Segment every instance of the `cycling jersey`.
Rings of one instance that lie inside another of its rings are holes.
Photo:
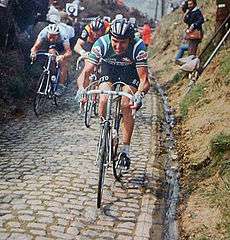
[[[111,65],[121,66],[125,66],[132,65],[132,66],[137,68],[142,66],[147,67],[147,62],[148,54],[146,50],[146,47],[142,40],[138,38],[136,38],[129,44],[128,48],[125,53],[121,55],[117,55],[114,51],[112,47],[111,40],[111,38],[109,34],[108,34],[99,38],[94,44],[89,55],[89,61],[94,64],[98,64],[100,59],[104,62]]]
[[[110,82],[114,83],[118,81],[121,81],[133,87],[138,88],[140,80],[137,71],[137,67],[147,67],[147,61],[148,55],[146,51],[146,47],[141,39],[135,38],[130,44],[127,49],[125,53],[121,55],[117,55],[113,50],[111,42],[111,38],[109,34],[103,36],[97,40],[93,46],[89,55],[88,61],[94,64],[98,65],[101,59],[101,72],[102,76],[107,76],[103,78],[102,77],[101,82]]]
[[[69,44],[69,38],[68,34],[64,28],[62,27],[60,27],[60,32],[59,37],[57,41],[57,42],[51,44]],[[49,43],[48,40],[48,29],[47,31],[48,26],[46,27],[40,32],[38,36],[38,40],[40,40],[42,42]]]
[[[96,38],[95,38],[93,29],[91,28],[90,24],[88,25],[86,25],[81,34],[80,39],[82,39],[82,40],[91,44],[92,44],[98,39]],[[102,32],[102,36],[103,35],[107,34],[110,28],[110,24],[106,21],[104,23],[104,27]]]

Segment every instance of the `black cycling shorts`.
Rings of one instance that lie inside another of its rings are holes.
[[[135,88],[138,88],[140,81],[135,65],[123,66],[117,66],[109,64],[102,62],[101,67],[101,74],[102,78],[101,79],[101,83],[104,82],[111,82],[113,83],[120,82],[120,81],[125,83]]]

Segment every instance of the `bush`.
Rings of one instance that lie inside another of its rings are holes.
[[[176,84],[177,83],[181,80],[182,80],[183,76],[184,78],[184,73],[182,72],[178,72],[173,76],[172,80],[172,84]]]
[[[221,74],[221,75],[225,76],[229,76],[230,74],[230,56],[228,53],[227,56],[224,57],[221,61],[219,71]]]

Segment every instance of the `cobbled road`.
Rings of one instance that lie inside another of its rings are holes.
[[[37,119],[32,110],[28,110],[26,116],[13,120],[6,124],[1,124],[0,137],[0,240],[18,240],[79,239],[84,240],[92,239],[145,240],[149,239],[160,240],[162,235],[163,225],[164,200],[161,188],[164,177],[163,166],[155,156],[157,137],[156,127],[157,115],[157,98],[154,92],[150,92],[145,98],[145,105],[136,117],[136,124],[131,147],[131,168],[120,183],[114,180],[111,168],[107,172],[101,209],[96,209],[96,203],[98,176],[98,170],[95,164],[95,152],[99,131],[98,119],[93,119],[93,126],[88,130],[84,125],[83,117],[79,115],[71,89],[63,98],[63,102],[58,109],[53,106]]]

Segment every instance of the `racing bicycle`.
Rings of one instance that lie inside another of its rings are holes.
[[[100,126],[100,132],[99,139],[97,147],[96,156],[96,163],[99,168],[98,188],[97,197],[97,208],[101,207],[104,183],[106,171],[112,164],[113,174],[116,180],[120,181],[123,174],[125,170],[124,165],[123,159],[119,159],[118,155],[119,139],[119,131],[122,118],[121,105],[121,98],[126,97],[130,99],[130,105],[134,104],[134,99],[133,95],[126,92],[121,92],[121,86],[122,82],[118,82],[120,83],[116,83],[116,88],[114,91],[110,90],[90,90],[86,92],[87,97],[97,94],[103,94],[108,95],[108,99],[106,109],[106,117],[102,119]],[[134,117],[135,109],[133,109],[132,114]]]
[[[39,56],[45,56],[46,58],[46,62],[44,66],[43,65],[44,70],[40,76],[36,93],[34,99],[33,104],[33,108],[36,115],[37,116],[39,116],[44,110],[46,103],[47,100],[52,100],[57,107],[58,105],[57,97],[55,94],[59,82],[60,76],[60,67],[58,63],[56,61],[56,57],[57,55],[44,52],[40,52],[36,54],[37,58]],[[53,63],[56,67],[51,67],[52,65]]]

